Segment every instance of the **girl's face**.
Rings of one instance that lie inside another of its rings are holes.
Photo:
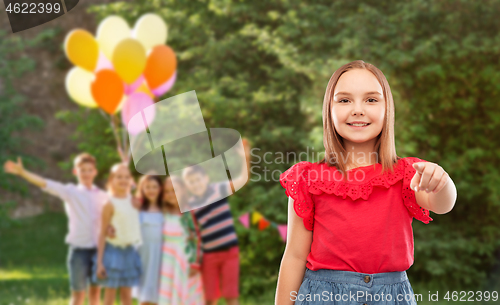
[[[174,190],[174,185],[171,179],[167,178],[164,185],[164,190],[163,201],[178,206],[178,201],[177,197],[182,195],[183,190],[181,186],[179,185],[175,185],[176,188]],[[177,196],[176,197],[176,193],[176,189],[177,190]]]
[[[156,180],[152,179],[149,179],[144,182],[142,191],[144,195],[148,201],[153,203],[157,201],[158,196],[160,195],[160,190],[161,192],[160,186]]]
[[[362,69],[353,69],[342,74],[337,83],[334,92],[334,97],[332,103],[332,118],[335,128],[344,141],[346,150],[355,143],[363,143],[371,140],[377,137],[382,130],[384,121],[385,111],[385,100],[383,94],[383,90],[378,80],[370,71]]]
[[[130,188],[132,180],[131,174],[127,166],[119,166],[112,172],[113,176],[110,182],[110,185],[113,190],[118,191],[128,191]]]

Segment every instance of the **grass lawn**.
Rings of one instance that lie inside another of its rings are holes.
[[[61,213],[48,212],[41,215],[27,219],[23,219],[8,225],[0,225],[0,305],[22,305],[26,304],[41,305],[67,305],[69,300],[69,286],[67,272],[65,264],[67,247],[64,243],[64,238],[66,233],[67,221],[66,216]],[[241,305],[259,304],[258,305],[274,304],[274,286],[268,292],[259,296],[243,296],[239,299]],[[425,300],[417,304],[426,305],[463,304],[464,302],[450,302],[445,301],[433,302],[427,301],[428,293],[427,289],[420,289],[414,285],[415,294],[422,294]],[[498,304],[500,301],[495,302],[491,301],[482,303],[476,302],[465,302],[469,304]],[[218,304],[226,304],[222,299]],[[245,276],[241,275],[242,282]],[[440,291],[440,298],[442,301],[442,295]]]
[[[20,220],[6,227],[0,225],[0,305],[23,305],[27,304],[40,305],[69,305],[69,285],[66,264],[67,247],[64,243],[64,238],[67,231],[67,217],[62,213],[48,212],[38,216]],[[274,304],[274,291],[269,291],[269,294],[249,300],[242,295],[241,300],[241,305],[260,304]],[[226,304],[221,299],[218,304]]]

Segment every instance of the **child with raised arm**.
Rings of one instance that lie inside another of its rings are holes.
[[[102,224],[98,244],[98,252],[94,259],[93,280],[105,288],[104,305],[114,305],[116,291],[119,290],[121,305],[132,305],[132,287],[138,285],[142,271],[141,260],[137,248],[142,242],[140,229],[139,212],[132,199],[130,192],[132,177],[127,165],[122,163],[112,166],[107,185],[110,200],[104,205],[102,213]],[[114,230],[114,238],[108,237],[110,224]]]
[[[412,226],[413,218],[426,223],[432,221],[429,211],[439,214],[448,213],[453,208],[457,195],[453,181],[440,165],[414,157],[400,158],[396,153],[394,137],[394,103],[388,82],[382,72],[372,65],[359,60],[340,67],[331,77],[326,90],[323,106],[323,117],[325,158],[315,163],[303,161],[296,164],[280,175],[280,182],[289,198],[287,243],[280,267],[275,303],[279,305],[294,304],[386,304],[415,305],[416,301],[406,271],[414,262],[414,248]]]
[[[65,210],[68,217],[68,226],[69,230],[65,240],[69,247],[67,263],[71,293],[70,305],[84,305],[86,291],[89,286],[89,305],[99,305],[100,288],[91,281],[91,271],[93,267],[92,258],[97,251],[97,243],[100,226],[100,216],[102,207],[107,200],[107,194],[92,183],[97,174],[96,161],[94,157],[87,153],[81,153],[74,160],[73,174],[77,177],[78,184],[70,183],[65,184],[41,177],[25,169],[20,158],[15,162],[9,160],[4,165],[5,172],[16,175],[39,187],[44,191],[60,198],[64,201]]]
[[[242,174],[228,182],[210,183],[209,178],[203,167],[196,165],[186,168],[183,172],[183,180],[191,196],[188,202],[190,206],[201,207],[193,210],[200,227],[203,256],[201,269],[206,302],[207,305],[216,305],[220,296],[224,297],[228,305],[237,305],[239,294],[239,245],[227,196],[232,193],[230,182],[234,185],[245,185],[249,176],[250,162],[250,146],[247,140],[243,139],[244,150],[239,151],[240,155],[245,157],[247,163],[242,163]]]

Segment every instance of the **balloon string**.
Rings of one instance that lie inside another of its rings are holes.
[[[124,159],[123,150],[121,146],[121,141],[119,136],[117,130],[115,115],[110,115],[110,122],[111,126],[115,139],[120,156],[122,162],[126,162],[127,160]]]

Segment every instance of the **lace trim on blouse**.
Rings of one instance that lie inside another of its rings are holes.
[[[433,220],[429,215],[429,211],[419,206],[416,201],[415,193],[410,187],[411,180],[416,172],[412,165],[414,162],[428,162],[411,156],[399,160],[398,164],[394,168],[393,172],[387,171],[383,174],[372,178],[361,184],[352,184],[347,181],[337,180],[327,181],[311,177],[311,170],[313,166],[317,166],[317,164],[306,161],[299,162],[280,175],[280,183],[285,188],[286,194],[294,200],[294,209],[298,216],[303,218],[304,226],[309,230],[313,230],[314,218],[314,202],[312,198],[312,194],[319,195],[323,193],[332,194],[344,198],[348,197],[354,200],[361,199],[368,200],[369,196],[372,192],[374,187],[381,187],[388,188],[403,179],[403,190],[402,188],[403,201],[411,216],[427,224]],[[331,170],[337,171],[336,167]]]

